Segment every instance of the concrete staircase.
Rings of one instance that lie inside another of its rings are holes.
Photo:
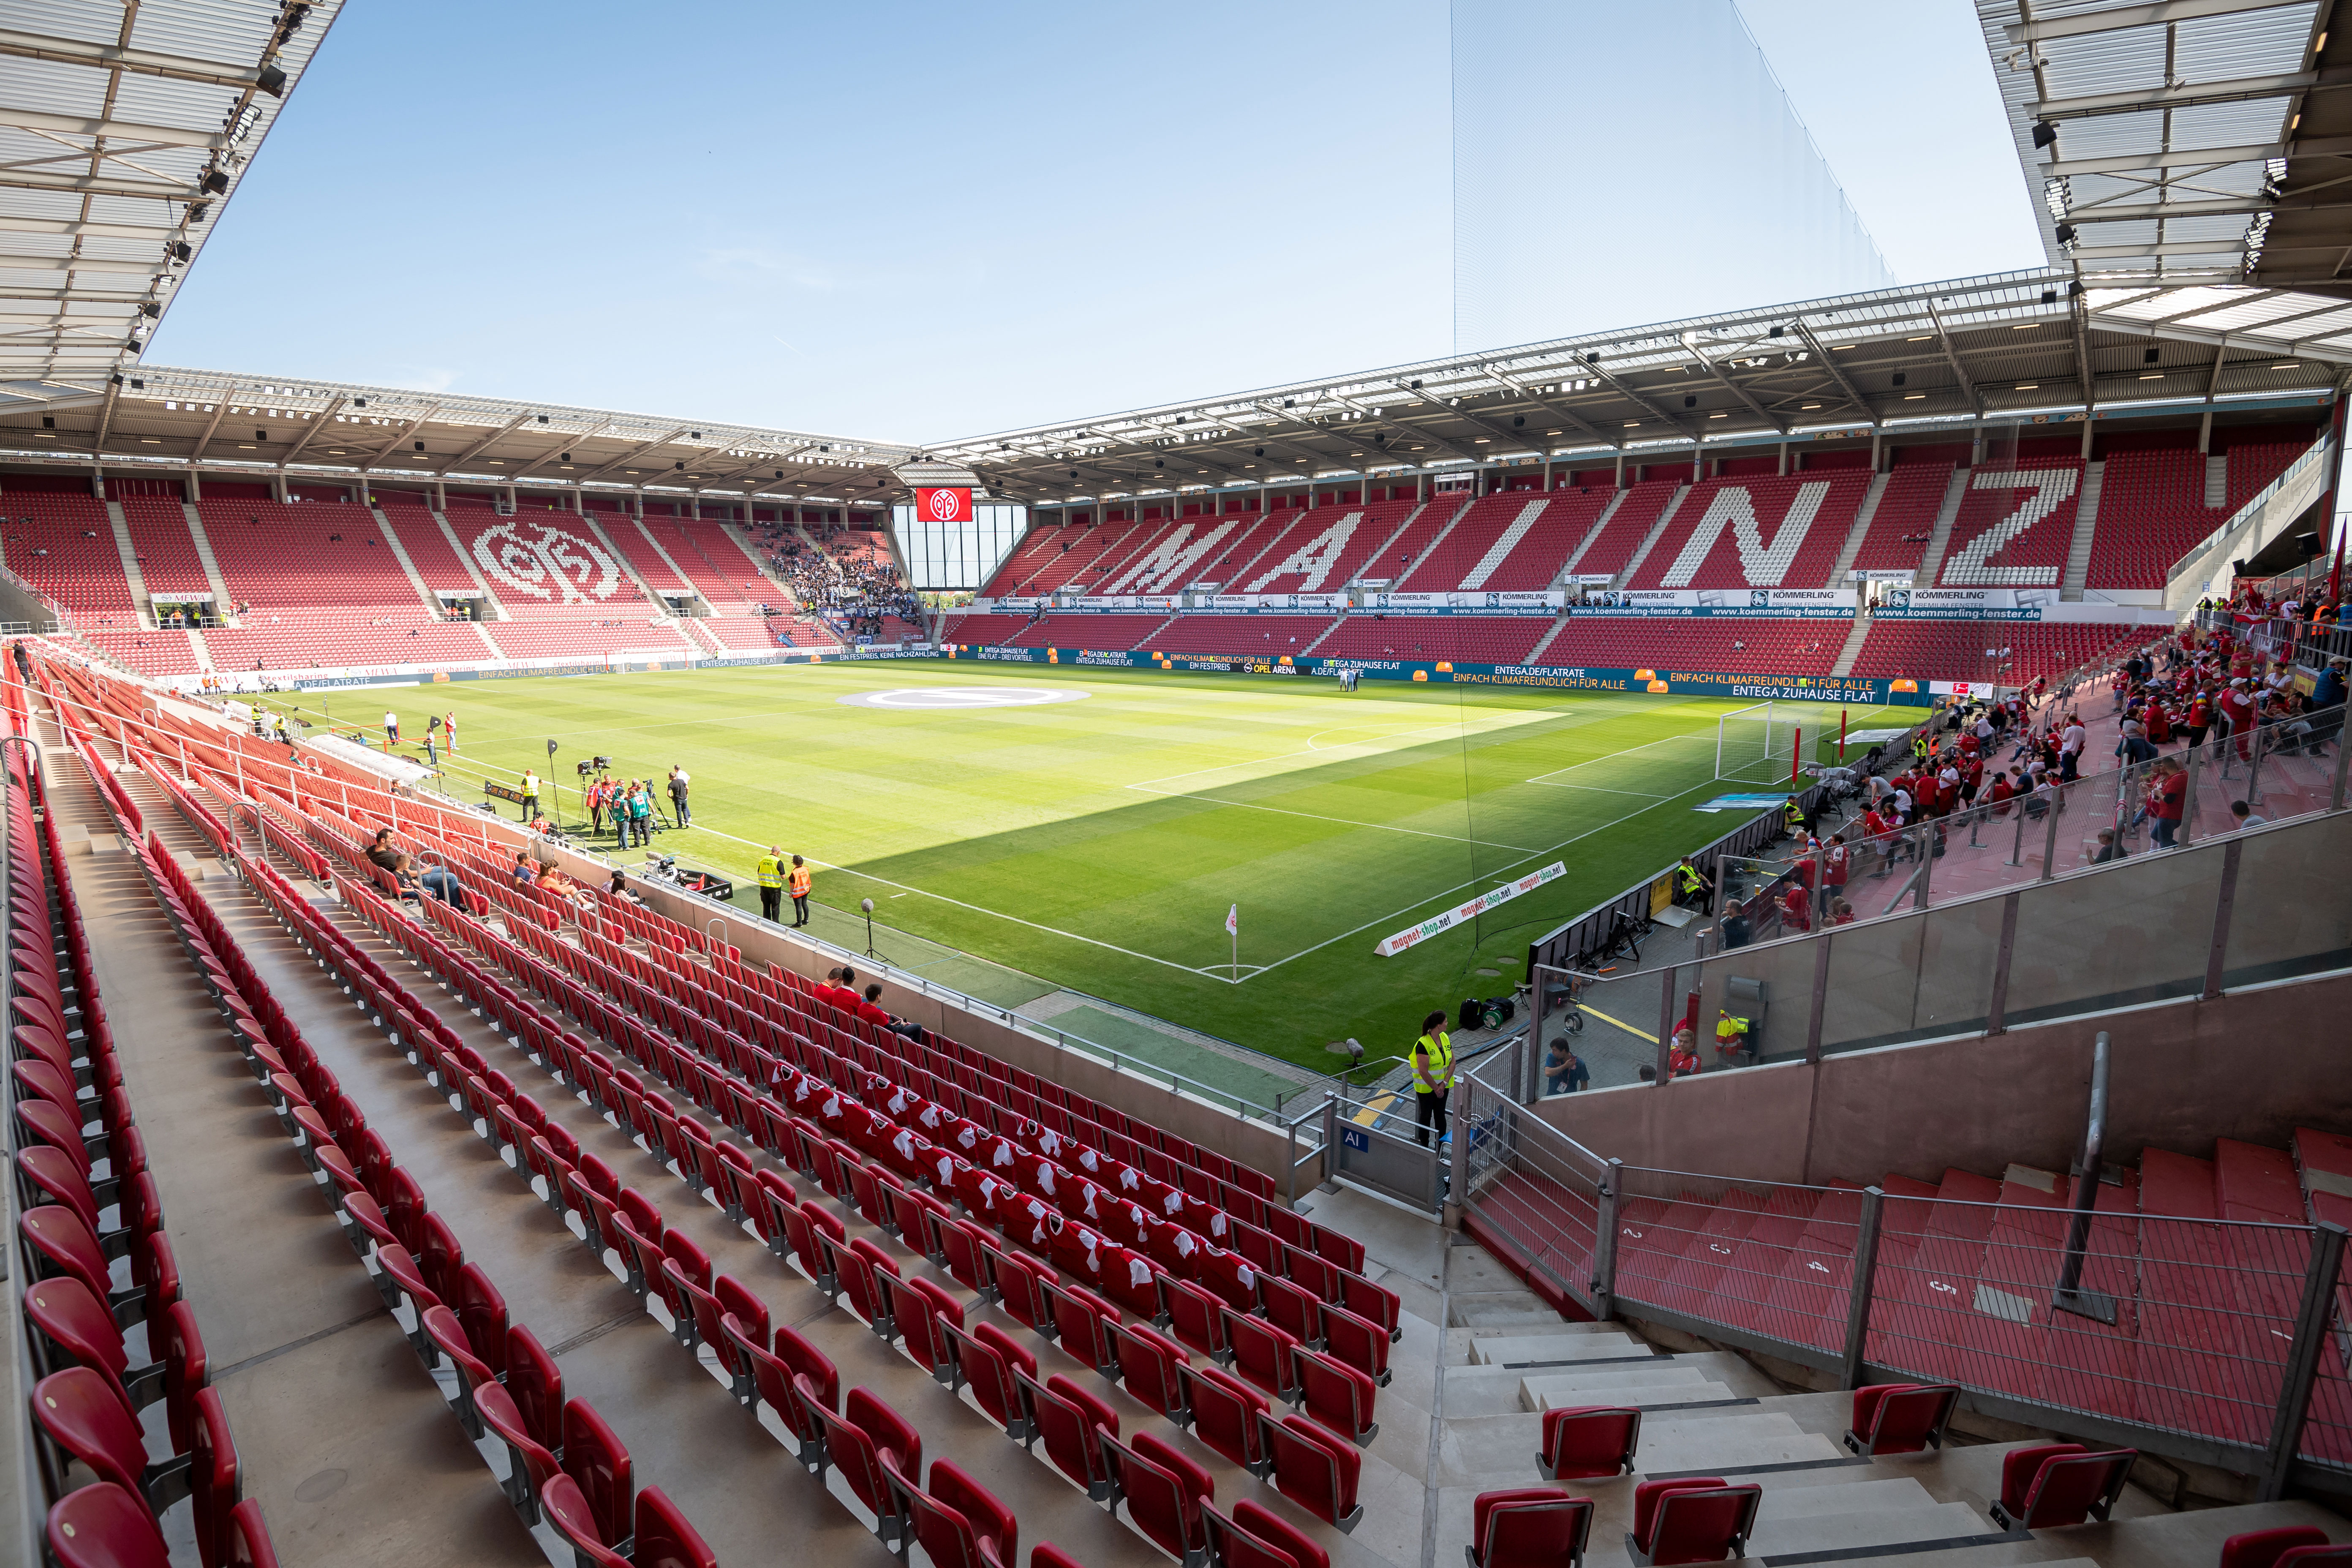
[[[398,534],[382,510],[371,507],[371,513],[385,542],[413,584],[424,607],[437,616],[442,612],[441,603],[414,563]]]
[[[1858,613],[1853,622],[1846,639],[1832,667],[1832,675],[1842,678],[1851,675],[1868,636],[1871,621],[1868,616]]]
[[[1920,588],[1932,587],[1940,571],[1942,560],[1948,550],[1958,510],[1969,490],[1973,470],[1965,468],[1955,469],[1937,514],[1931,537],[1926,548],[1915,583]]]
[[[1874,477],[1827,583],[1822,586],[1834,588],[1844,586],[1862,543],[1866,536],[1881,500],[1892,477],[1891,473],[1879,473]]]
[[[467,548],[446,516],[437,510],[430,513],[457,558],[483,595],[491,613],[491,618],[503,621],[513,617],[478,569]]]
[[[1612,590],[1622,590],[1633,579],[1658,542],[1664,535],[1693,488],[1689,483],[1678,487],[1624,567],[1609,585]]]
[[[2104,460],[2087,463],[2066,563],[2062,578],[2061,600],[2078,603],[2083,598],[2092,551],[2104,477]],[[2209,494],[2211,469],[2209,462]]]
[[[138,626],[152,628],[155,624],[151,600],[137,557],[136,546],[129,532],[126,517],[120,503],[110,500],[104,502],[123,570],[133,600]]]
[[[1616,511],[1623,503],[1630,490],[1618,489],[1565,562],[1553,585],[1564,585],[1576,571],[1578,564],[1605,530]]]
[[[228,626],[239,626],[242,621],[233,613],[236,601],[231,596],[220,570],[200,516],[195,507],[183,502],[183,508],[196,552],[214,596],[215,614]]]
[[[1570,623],[1570,616],[1564,612],[1555,617],[1551,626],[1544,636],[1520,662],[1525,665],[1541,664],[1544,653]]]

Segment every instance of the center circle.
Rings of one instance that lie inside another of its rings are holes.
[[[844,695],[835,700],[839,704],[902,711],[963,712],[1032,707],[1085,700],[1092,694],[1086,690],[1063,688],[1017,686],[1013,687],[937,687],[887,689]]]

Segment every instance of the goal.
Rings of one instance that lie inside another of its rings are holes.
[[[1718,721],[1716,780],[1762,785],[1783,784],[1790,778],[1799,738],[1808,718],[1819,718],[1794,705],[1767,701],[1724,713]]]

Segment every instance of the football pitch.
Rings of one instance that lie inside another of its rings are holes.
[[[445,761],[450,795],[476,802],[485,777],[509,785],[527,763],[559,784],[564,823],[582,822],[574,763],[608,754],[618,774],[660,781],[675,763],[692,774],[692,828],[657,835],[655,848],[730,874],[744,917],[757,914],[752,863],[770,843],[814,867],[815,934],[864,952],[863,899],[874,900],[875,947],[904,967],[998,1002],[1024,1002],[1066,988],[1328,1071],[1326,1042],[1352,1035],[1373,1058],[1405,1048],[1426,1011],[1516,984],[1528,940],[1729,829],[1739,818],[1692,809],[1716,795],[1756,786],[1716,783],[1717,719],[1741,703],[1675,697],[1369,681],[1350,695],[1326,679],[908,661],[819,666],[509,680],[340,697],[345,721],[394,707],[413,740],[429,710],[456,713],[461,753]],[[1380,939],[1557,860],[1568,875],[1392,958],[1374,954]],[[1853,728],[1871,728],[1887,710],[1854,709]],[[1811,712],[1833,732],[1837,709]],[[1238,944],[1225,926],[1238,905]]]

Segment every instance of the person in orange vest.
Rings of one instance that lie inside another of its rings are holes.
[[[808,901],[813,878],[802,856],[793,855],[787,882],[795,913],[794,927],[805,927],[810,921]]]

